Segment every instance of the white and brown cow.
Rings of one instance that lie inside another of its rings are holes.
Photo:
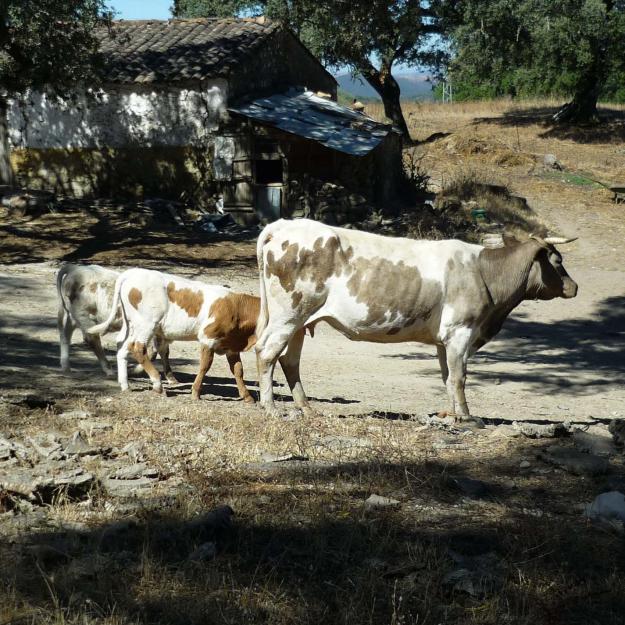
[[[270,412],[275,412],[272,381],[276,362],[279,357],[296,404],[305,409],[309,406],[300,380],[299,365],[305,329],[323,320],[352,340],[390,343],[412,341],[436,345],[443,380],[447,387],[453,414],[469,416],[464,390],[468,358],[498,333],[507,316],[524,299],[572,298],[577,294],[577,286],[564,269],[561,255],[552,244],[570,240],[531,238],[523,243],[508,239],[504,248],[490,249],[456,240],[432,241],[394,238],[328,226],[309,220],[299,219],[294,221],[281,220],[267,226],[259,237],[257,251],[260,279],[261,310],[257,327],[258,339],[256,347],[262,405]]]
[[[57,272],[56,279],[58,302],[57,320],[60,344],[60,361],[62,372],[70,373],[70,346],[73,333],[77,328],[82,332],[85,344],[94,352],[104,373],[109,377],[113,377],[113,371],[107,359],[99,336],[90,334],[86,331],[95,324],[103,322],[110,315],[115,283],[120,273],[97,265],[78,265],[70,263],[64,263]],[[169,364],[167,345],[159,346],[165,374],[168,380],[175,382],[175,378]],[[122,325],[121,309],[117,307],[114,316],[107,331],[119,331]],[[155,347],[151,342],[149,351],[151,359],[155,354]],[[142,367],[137,367],[137,371],[142,371]]]
[[[126,364],[129,351],[150,376],[155,392],[162,392],[161,377],[146,355],[146,348],[155,336],[160,342],[168,344],[173,341],[199,341],[201,345],[200,369],[193,384],[192,393],[194,398],[199,399],[202,380],[212,363],[214,354],[225,354],[236,381],[240,397],[249,404],[255,402],[244,384],[240,352],[250,349],[255,343],[255,329],[260,306],[260,298],[248,295],[236,293],[225,287],[209,285],[152,270],[130,269],[119,276],[115,284],[113,306],[121,306],[123,314],[123,324],[118,337],[118,380],[123,391],[128,389]],[[89,329],[89,334],[101,334],[107,331],[115,317],[113,310],[106,321]]]

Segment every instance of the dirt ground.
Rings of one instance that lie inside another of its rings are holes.
[[[124,446],[131,442],[159,479],[139,497],[120,498],[99,484],[79,495],[66,489],[29,502],[0,492],[0,574],[0,623],[102,624],[151,623],[447,623],[590,624],[621,623],[624,606],[623,534],[589,523],[580,510],[600,492],[625,486],[624,456],[620,450],[599,474],[575,475],[545,460],[550,445],[572,448],[572,439],[527,439],[501,421],[566,421],[579,424],[625,418],[625,272],[622,249],[625,238],[625,211],[600,186],[575,184],[541,166],[544,153],[555,153],[564,168],[614,183],[625,169],[625,150],[610,137],[556,136],[547,132],[538,114],[510,125],[504,108],[487,110],[457,106],[445,110],[418,108],[409,119],[418,140],[437,132],[452,134],[418,147],[435,187],[469,169],[520,194],[554,233],[580,238],[562,249],[566,268],[580,286],[577,299],[524,303],[511,315],[503,331],[470,362],[466,396],[473,413],[486,419],[488,428],[474,432],[423,422],[424,416],[448,407],[433,348],[417,344],[383,345],[351,342],[327,327],[317,326],[314,339],[307,337],[302,358],[302,379],[319,415],[268,420],[257,407],[240,403],[224,358],[216,358],[198,403],[189,398],[197,363],[197,346],[183,343],[172,344],[172,363],[181,383],[167,386],[166,396],[153,395],[145,377],[131,377],[131,393],[121,394],[116,381],[104,379],[93,355],[74,336],[71,377],[59,373],[54,274],[61,260],[101,263],[112,267],[147,266],[256,293],[255,233],[222,238],[167,229],[147,215],[131,215],[122,205],[78,206],[23,222],[0,222],[0,434],[13,441],[64,440],[78,430],[99,453],[63,460],[102,478],[128,461]],[[206,510],[225,503],[235,510],[235,526],[226,536],[200,537],[192,524]],[[256,394],[254,354],[244,354],[245,379]],[[372,493],[393,499],[380,507],[364,504]],[[279,372],[277,394],[290,408],[290,397]],[[199,547],[216,550],[212,557],[196,558]],[[114,334],[105,340],[113,359]],[[12,458],[21,469],[34,461]]]
[[[574,301],[526,302],[515,310],[501,333],[470,362],[467,395],[474,414],[484,417],[508,419],[552,418],[570,420],[625,416],[625,358],[625,271],[622,260],[625,225],[622,205],[613,204],[610,192],[596,185],[573,185],[540,166],[544,153],[554,153],[566,171],[579,171],[614,184],[625,169],[625,150],[608,136],[589,142],[546,136],[540,122],[532,124],[523,116],[521,130],[504,116],[457,105],[445,118],[424,108],[409,114],[418,138],[440,131],[454,133],[421,149],[433,186],[464,171],[476,171],[527,198],[530,208],[556,233],[580,238],[562,249],[565,266],[580,288]],[[160,269],[256,293],[254,233],[232,240],[218,240],[182,232],[166,234],[140,216],[131,217],[106,205],[88,212],[48,215],[19,227],[5,225],[0,271],[1,311],[2,385],[50,388],[71,393],[83,388],[116,393],[116,382],[102,379],[94,359],[78,344],[73,351],[77,378],[64,378],[55,372],[56,348],[54,272],[60,259],[99,263],[118,268],[136,265]],[[425,414],[447,408],[434,349],[419,344],[381,345],[351,342],[327,327],[320,326],[314,338],[306,341],[302,361],[304,386],[323,412],[354,415],[378,412]],[[190,378],[195,369],[196,346],[180,343],[171,347],[176,369]],[[243,355],[248,380],[253,387],[255,375],[253,354]],[[504,150],[518,157],[498,165],[488,156]],[[213,376],[229,378],[222,358],[213,364]],[[115,336],[108,336],[106,343],[112,349]],[[220,396],[207,394],[212,402]]]

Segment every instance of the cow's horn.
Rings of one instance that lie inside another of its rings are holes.
[[[547,237],[543,239],[547,243],[553,245],[561,245],[569,243],[574,241],[578,239],[578,237],[569,238],[563,237]]]

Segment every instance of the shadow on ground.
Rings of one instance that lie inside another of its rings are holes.
[[[1,544],[0,595],[7,593],[2,603],[10,623],[26,618],[39,622],[90,623],[118,622],[178,624],[223,623],[339,624],[350,623],[550,623],[556,625],[617,624],[625,611],[625,549],[621,538],[585,524],[579,513],[570,510],[570,498],[579,497],[579,480],[569,480],[566,485],[544,479],[539,488],[493,490],[485,502],[467,500],[454,488],[450,476],[464,474],[462,464],[431,461],[420,463],[363,462],[280,470],[266,477],[234,471],[212,476],[191,475],[206,509],[226,500],[232,503],[237,513],[232,524],[227,509],[217,516],[189,517],[175,505],[164,512],[144,512],[137,517],[81,529],[24,530],[13,545]],[[366,509],[362,502],[372,492],[395,492],[399,489],[403,503],[399,509]],[[500,477],[510,474],[516,456],[490,464],[490,474]],[[455,586],[452,571],[471,571],[472,586]],[[529,501],[532,507],[544,506],[544,517],[522,512]]]
[[[625,139],[625,111],[599,106],[599,122],[586,125],[556,124],[552,122],[553,115],[558,111],[560,107],[542,107],[514,108],[497,117],[488,117],[475,119],[474,124],[493,124],[503,126],[525,126],[539,124],[545,129],[538,137],[547,139],[552,138],[586,144],[599,143],[622,143]]]
[[[592,316],[551,322],[529,321],[521,312],[508,319],[501,333],[495,340],[498,345],[497,351],[489,351],[488,346],[471,359],[482,364],[503,364],[510,362],[526,365],[519,370],[507,370],[504,375],[507,381],[519,382],[544,393],[566,390],[567,394],[578,395],[592,395],[608,387],[622,387],[625,371],[625,294],[607,298],[599,302]],[[493,372],[473,369],[469,361],[468,383],[475,379],[490,381],[502,377],[500,368]],[[436,359],[431,355],[418,351],[389,356],[409,360],[428,358],[433,362],[432,374],[437,368]]]

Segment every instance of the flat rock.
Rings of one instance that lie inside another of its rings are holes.
[[[582,431],[576,431],[573,435],[573,440],[575,447],[581,451],[605,457],[612,457],[618,453],[615,445],[609,433],[606,428],[605,435],[601,435]]]
[[[0,489],[26,498],[32,500],[36,499],[36,492],[51,485],[53,480],[48,476],[35,474],[32,470],[15,468],[7,472],[0,473]]]
[[[453,590],[466,593],[474,597],[482,597],[497,591],[503,586],[505,579],[505,566],[503,562],[494,552],[490,552],[473,556],[468,556],[449,550],[449,554],[456,564],[456,568],[449,571],[442,580],[443,585]]]
[[[486,483],[480,480],[466,477],[452,477],[451,481],[461,492],[470,497],[477,498],[488,496],[491,492],[491,487]]]
[[[553,438],[562,436],[566,436],[569,432],[569,428],[568,424],[557,422],[542,424],[514,421],[512,427],[528,438]]]
[[[547,449],[546,453],[540,455],[546,461],[558,467],[577,475],[599,475],[607,472],[609,465],[608,460],[605,458],[578,451],[573,449],[562,447],[552,446]]]
[[[369,509],[382,508],[396,508],[400,506],[401,502],[395,499],[381,496],[376,494],[371,494],[365,502],[365,507]]]
[[[112,496],[116,496],[127,497],[144,492],[152,487],[157,481],[151,478],[141,477],[137,479],[114,479],[106,477],[101,479],[101,481],[108,494]]]
[[[65,419],[87,419],[92,416],[90,412],[82,410],[71,410],[69,411],[63,412],[59,414],[59,417]]]
[[[470,445],[465,443],[459,439],[453,438],[448,438],[446,439],[442,439],[433,443],[432,448],[438,450],[469,450],[473,447]]]
[[[614,520],[625,522],[625,495],[617,491],[613,491],[599,494],[590,504],[586,505],[584,514],[588,517],[594,519],[601,518],[609,521]]]
[[[68,455],[76,455],[80,456],[89,455],[96,455],[100,453],[100,449],[89,445],[81,431],[77,431],[72,434],[70,441],[64,446],[63,451]]]
[[[136,480],[143,477],[156,479],[158,476],[158,470],[149,467],[144,463],[138,463],[126,466],[117,469],[108,476],[115,480]]]

